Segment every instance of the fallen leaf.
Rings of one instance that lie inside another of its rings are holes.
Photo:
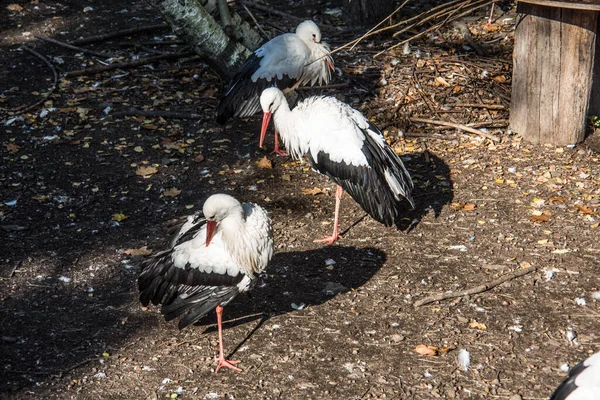
[[[118,213],[114,214],[111,220],[115,221],[120,222],[124,220],[129,219],[127,218],[129,217],[122,213]]]
[[[136,169],[136,174],[144,177],[148,177],[158,172],[157,168],[153,166],[141,166]]]
[[[302,194],[309,195],[327,194],[327,191],[323,189],[321,189],[317,187],[312,187],[314,188],[310,189],[305,188],[301,189]]]
[[[265,156],[257,163],[258,168],[265,169],[272,169],[273,167],[272,161],[270,160]]]
[[[425,355],[434,356],[438,355],[439,347],[435,346],[420,344],[413,350],[421,355]]]
[[[178,196],[181,192],[182,191],[174,187],[173,187],[164,191],[163,195],[166,197],[174,197]]]
[[[476,208],[476,204],[472,203],[468,203],[464,205],[463,210],[467,211],[471,211],[475,209]]]
[[[478,322],[474,319],[471,319],[469,323],[469,327],[473,329],[486,330],[487,330],[487,326],[485,324]]]
[[[565,201],[563,197],[559,196],[553,196],[548,199],[549,204],[553,204],[558,203],[565,204]]]
[[[590,208],[586,206],[578,205],[577,208],[579,213],[585,215],[590,215],[597,216],[597,213],[593,210]]]
[[[544,223],[549,221],[550,220],[549,216],[542,214],[540,215],[533,215],[530,217],[530,221],[532,222],[539,223]]]
[[[137,152],[143,152],[143,148],[140,146],[136,146],[135,148],[134,146],[134,151]]]
[[[152,254],[152,250],[147,248],[147,246],[143,246],[137,249],[127,249],[123,251],[124,254],[132,256],[142,255],[145,256]]]
[[[23,9],[23,7],[21,5],[17,4],[9,4],[6,8],[10,11],[22,11]]]
[[[5,148],[6,146],[7,151],[14,153],[18,152],[21,148],[21,147],[14,143],[4,143]]]
[[[435,82],[439,85],[447,87],[449,87],[451,86],[443,77],[439,76],[435,78]]]
[[[438,348],[440,347],[429,345],[424,345],[422,344],[417,346],[414,350],[416,352],[422,355],[427,355],[436,356],[440,354],[444,354],[448,352],[453,349],[452,347]]]
[[[504,83],[508,80],[507,79],[504,75],[499,75],[495,77],[492,79],[498,83]]]
[[[205,160],[205,157],[201,154],[200,154],[194,158],[193,161],[199,163]]]

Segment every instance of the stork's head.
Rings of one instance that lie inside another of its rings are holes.
[[[259,147],[262,147],[263,142],[270,119],[272,114],[277,111],[277,110],[286,99],[282,91],[275,87],[270,87],[263,91],[260,97],[260,101],[261,107],[263,111],[263,120],[259,144]],[[304,21],[307,22],[312,22],[310,21]]]
[[[320,31],[318,27],[314,22],[310,20],[306,20],[298,25],[296,29],[296,35],[302,39],[306,44],[315,43],[320,44],[321,40],[321,35]]]
[[[205,202],[203,206],[203,214],[207,220],[206,241],[207,248],[216,232],[219,223],[220,223],[228,217],[242,214],[243,212],[240,202],[231,196],[224,194],[216,194],[209,197]]]

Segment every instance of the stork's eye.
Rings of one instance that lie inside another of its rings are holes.
[[[317,40],[316,39],[316,34],[312,34],[313,39]]]

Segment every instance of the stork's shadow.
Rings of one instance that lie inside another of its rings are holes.
[[[240,295],[224,308],[224,329],[259,319],[263,320],[251,331],[250,336],[267,319],[276,315],[296,312],[300,309],[324,303],[337,295],[362,286],[382,267],[386,260],[386,255],[383,251],[372,248],[361,248],[342,246],[328,246],[313,250],[280,252],[274,255],[267,271],[267,276],[247,295]],[[211,312],[196,325],[214,324],[217,320]],[[205,332],[213,331],[216,327],[210,326]]]

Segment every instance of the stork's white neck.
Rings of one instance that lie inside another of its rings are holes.
[[[301,124],[302,116],[298,109],[290,110],[287,100],[284,97],[281,104],[274,114],[273,118],[276,129],[278,130],[281,138],[284,143],[289,155],[296,159],[300,159],[308,150],[309,139],[302,133]]]

